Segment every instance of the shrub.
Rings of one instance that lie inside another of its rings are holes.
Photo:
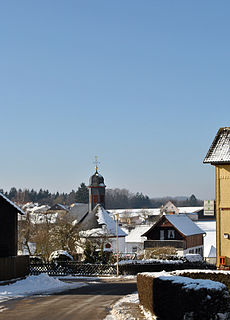
[[[169,276],[159,276],[152,274],[138,274],[137,281],[138,291],[140,302],[146,309],[150,311],[163,320],[182,320],[191,315],[193,319],[198,319],[207,320],[216,319],[218,313],[225,313],[229,311],[229,307],[230,299],[228,291],[225,285],[220,283],[209,280],[197,280],[185,277],[175,276],[167,275]]]

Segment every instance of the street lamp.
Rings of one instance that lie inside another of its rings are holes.
[[[119,264],[118,266],[119,258],[119,250],[118,235],[118,230],[119,214],[117,213],[115,214],[116,222],[116,246],[117,262],[117,278],[119,275]]]

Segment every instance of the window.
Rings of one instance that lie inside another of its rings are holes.
[[[100,195],[100,201],[101,203],[104,202],[105,197],[103,196],[105,195]]]
[[[135,253],[137,252],[137,247],[135,246],[136,247],[132,247],[132,252]]]
[[[175,230],[168,230],[168,239],[174,239],[175,237]]]
[[[98,195],[93,195],[93,202],[96,203],[98,202]]]

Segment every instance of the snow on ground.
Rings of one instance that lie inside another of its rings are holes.
[[[125,260],[119,261],[119,265],[128,264],[147,264],[154,263],[171,264],[180,264],[185,262],[181,260],[173,260],[163,259],[165,260],[157,259],[143,259],[141,260],[135,259],[131,260]]]
[[[30,295],[39,294],[50,294],[56,292],[60,292],[65,290],[72,289],[80,287],[87,285],[83,283],[66,283],[54,278],[49,276],[46,274],[41,274],[37,276],[29,276],[25,279],[19,280],[14,283],[7,285],[0,286],[0,302],[7,301],[5,300],[13,299]]]
[[[141,319],[138,317],[139,318],[134,317],[132,313],[130,313],[127,309],[127,304],[130,304],[134,307],[138,308],[139,302],[138,294],[136,291],[135,293],[127,295],[119,300],[113,305],[112,310],[111,309],[109,316],[108,314],[104,320],[132,320]],[[142,314],[142,319],[151,320],[156,320],[157,318],[149,312],[145,310],[142,306],[139,306],[140,310]]]
[[[198,224],[196,225],[206,232],[206,234],[204,238],[204,257],[208,257],[209,255],[210,250],[212,246],[216,248],[216,221],[199,221],[194,223]]]
[[[124,275],[126,276],[121,275],[117,277],[117,276],[98,276],[97,277],[77,276],[68,275],[66,276],[55,276],[55,278],[67,280],[78,280],[91,281],[100,280],[107,279],[105,280],[112,279],[125,280],[136,279],[136,275]]]

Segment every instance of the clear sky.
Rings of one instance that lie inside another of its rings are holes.
[[[13,186],[20,188],[44,188],[54,191],[68,192],[78,187],[81,182],[88,183],[88,178],[94,172],[93,157],[98,154],[100,172],[104,175],[107,188],[127,188],[133,192],[142,192],[152,197],[171,195],[195,195],[201,199],[214,197],[214,166],[201,164],[219,127],[230,126],[230,0],[221,1],[123,0],[38,0],[10,0],[0,2],[0,98],[1,126],[0,187],[6,190]]]

